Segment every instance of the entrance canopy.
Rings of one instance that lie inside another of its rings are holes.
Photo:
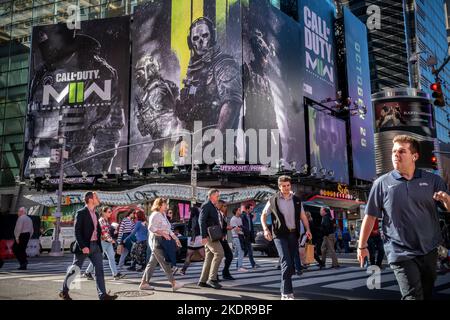
[[[196,187],[195,197],[192,196],[192,187],[189,185],[167,184],[149,184],[133,189],[116,192],[96,191],[102,205],[109,205],[111,206],[135,204],[153,200],[157,197],[162,197],[175,200],[203,202],[206,201],[209,188],[200,187]],[[219,189],[221,194],[220,198],[225,201],[231,204],[244,202],[250,200],[264,201],[277,191],[266,186],[254,186],[256,187],[225,189]],[[47,194],[39,194],[25,195],[25,198],[48,207],[53,207],[57,206],[57,193],[49,193]],[[83,196],[86,190],[71,191],[63,192],[62,203],[64,205],[79,203],[83,203]]]

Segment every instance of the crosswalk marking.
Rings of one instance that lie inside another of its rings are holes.
[[[450,283],[450,274],[446,274],[448,275],[438,276],[437,278],[434,286],[435,288],[440,286],[443,285]],[[400,291],[398,284],[397,284],[390,286],[382,289],[386,290],[395,291]]]
[[[329,288],[345,290],[352,290],[356,288],[367,286],[367,277],[365,278],[359,279],[342,282],[335,283],[323,286],[325,288]],[[388,274],[386,275],[382,275],[380,280],[384,282],[395,280],[395,276],[392,274]]]

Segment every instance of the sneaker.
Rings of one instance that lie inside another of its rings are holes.
[[[176,275],[177,271],[178,273],[179,268],[175,266],[173,267],[172,268],[172,274],[175,275]]]
[[[235,280],[235,278],[230,275],[224,275],[223,278],[225,280]]]
[[[248,270],[242,267],[236,270],[239,272],[248,272]]]
[[[62,290],[59,294],[59,297],[64,300],[71,300],[73,299],[69,296],[68,292],[62,292]]]
[[[125,275],[120,273],[121,272],[117,273],[114,277],[114,280],[118,280],[124,277],[125,277]]]
[[[294,295],[292,294],[282,294],[281,296],[281,300],[294,300]]]
[[[155,288],[149,284],[147,283],[143,284],[140,284],[139,289],[142,290],[154,290]]]
[[[84,273],[83,277],[84,277],[88,280],[94,280],[94,279],[91,273],[87,272],[85,273]]]
[[[185,274],[186,276],[186,270],[185,269],[181,269],[180,272],[180,274],[184,276]]]
[[[129,271],[136,271],[136,268],[133,266],[131,266],[126,269]]]
[[[255,264],[252,268],[252,269],[256,269],[261,267],[257,264]]]
[[[184,284],[179,282],[175,282],[175,285],[172,286],[173,293],[174,292],[180,289],[184,286]]]
[[[299,276],[301,276],[303,273],[301,270],[300,271],[296,271],[296,275]]]

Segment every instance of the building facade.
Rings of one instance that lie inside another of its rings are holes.
[[[430,56],[434,56],[437,61],[436,68],[443,64],[448,55],[448,45],[446,28],[448,24],[444,0],[431,1],[415,0],[391,1],[365,0],[346,0],[341,3],[347,6],[364,22],[370,23],[373,18],[379,18],[379,28],[369,28],[369,56],[371,64],[372,92],[376,93],[385,89],[390,89],[400,87],[411,87],[432,95],[430,85],[436,81],[431,68],[427,63]],[[436,136],[441,152],[450,151],[450,65],[446,65],[439,75],[444,95],[446,99],[446,107],[434,107]],[[442,153],[441,167],[447,161]]]

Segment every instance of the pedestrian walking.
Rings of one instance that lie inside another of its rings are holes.
[[[242,230],[244,234],[244,250],[247,254],[252,268],[254,269],[260,266],[256,264],[253,255],[253,250],[252,243],[255,243],[255,235],[253,223],[254,218],[253,211],[253,206],[249,204],[244,206],[245,210],[242,213]]]
[[[19,262],[19,266],[18,270],[27,270],[27,265],[28,263],[26,251],[28,243],[30,239],[34,232],[33,223],[30,217],[27,216],[25,207],[21,207],[18,211],[18,219],[17,219],[14,231],[15,241],[12,248],[14,254]]]
[[[373,228],[367,241],[367,246],[368,246],[370,265],[376,265],[380,268],[382,268],[382,262],[385,254],[384,250],[384,246],[383,242],[379,228],[379,222],[376,218]]]
[[[320,269],[324,268],[325,267],[325,263],[320,259],[322,240],[322,234],[319,226],[316,225],[313,220],[311,213],[307,210],[305,213],[308,219],[311,232],[312,236],[312,244],[315,246],[314,251],[314,258],[318,264]]]
[[[130,254],[132,261],[132,266],[140,265],[140,268],[135,270],[142,273],[146,265],[146,259],[148,238],[148,234],[147,217],[143,211],[138,211],[135,213],[136,219],[135,225],[132,232],[125,238],[124,242],[131,241],[132,237],[136,237],[136,242],[132,249]]]
[[[133,243],[131,238],[126,242],[123,240],[127,239],[133,230],[135,225],[134,220],[135,216],[134,211],[129,211],[120,223],[117,241],[118,247],[118,254],[120,254],[120,258],[118,266],[118,271],[121,272],[124,265],[125,265],[126,259],[128,255],[131,251]],[[131,265],[130,268],[133,269],[133,265]]]
[[[166,262],[165,257],[164,250],[161,245],[161,241],[163,238],[168,240],[173,238],[179,245],[179,241],[171,229],[171,225],[167,219],[165,214],[168,208],[167,200],[163,198],[156,198],[151,209],[152,212],[149,218],[148,227],[150,233],[149,240],[152,252],[150,259],[144,271],[139,288],[142,290],[154,290],[154,287],[150,285],[150,281],[157,265],[159,264],[164,271],[171,285],[174,292],[183,287],[183,283],[176,282],[170,265]]]
[[[291,177],[283,175],[278,178],[278,182],[279,192],[270,198],[262,212],[261,218],[261,222],[264,232],[264,237],[269,241],[274,240],[281,262],[281,300],[293,300],[294,296],[292,282],[292,276],[294,273],[294,259],[296,251],[298,252],[298,240],[300,236],[300,218],[304,225],[308,239],[312,239],[308,220],[304,212],[302,202],[291,190]],[[272,226],[272,230],[269,230],[266,220],[269,214],[271,214]]]
[[[224,253],[222,245],[218,239],[212,239],[208,233],[208,229],[213,232],[223,228],[222,223],[221,214],[217,208],[217,205],[219,200],[220,194],[218,189],[210,189],[208,192],[208,200],[202,205],[199,218],[200,226],[200,231],[202,238],[202,243],[205,247],[205,259],[203,265],[202,272],[198,284],[201,287],[211,287],[215,289],[220,289],[222,286],[218,283],[217,278],[218,270],[221,262],[224,256]]]
[[[442,239],[439,222],[438,206],[445,211],[450,211],[450,199],[445,182],[439,176],[417,168],[416,163],[420,156],[420,146],[417,140],[407,135],[398,135],[393,138],[392,156],[393,170],[379,177],[374,183],[370,192],[361,229],[360,238],[358,246],[358,259],[362,267],[369,255],[368,246],[368,239],[377,219],[382,218],[382,229],[384,240],[384,247],[388,262],[393,270],[403,299],[408,300],[416,300],[431,299],[435,280],[437,276],[436,267],[438,256],[438,248]]]
[[[230,221],[230,225],[232,229],[232,234],[234,253],[234,257],[238,258],[236,259],[236,270],[239,272],[247,272],[248,270],[243,267],[244,249],[245,243],[244,237],[244,233],[242,229],[242,224],[241,209],[238,207],[233,210],[233,216]]]
[[[98,294],[100,300],[113,300],[117,299],[117,295],[109,295],[106,291],[103,266],[103,257],[101,243],[101,229],[98,215],[96,212],[96,208],[100,203],[96,192],[89,191],[84,194],[84,199],[86,206],[77,211],[75,219],[75,234],[76,242],[74,250],[75,251],[73,263],[69,268],[64,280],[62,289],[59,295],[63,300],[72,300],[69,294],[69,287],[74,278],[74,274],[82,267],[85,258],[89,258],[93,264]]]
[[[218,207],[219,210],[222,215],[222,231],[223,237],[220,241],[223,248],[225,257],[224,266],[222,272],[222,278],[225,280],[234,280],[229,270],[231,264],[233,259],[233,253],[231,249],[227,239],[228,231],[232,229],[232,227],[228,225],[227,220],[227,204],[223,200],[219,200]]]
[[[104,253],[106,254],[113,277],[116,281],[124,277],[124,275],[118,272],[115,260],[115,252],[113,246],[115,243],[111,235],[111,226],[109,222],[112,212],[110,207],[105,206],[101,210],[101,216],[99,222],[101,229],[101,246]],[[93,280],[92,272],[94,271],[94,266],[91,261],[84,274],[89,280]]]
[[[323,240],[321,248],[322,254],[322,259],[324,266],[326,263],[326,258],[327,254],[330,254],[332,261],[332,268],[340,268],[335,250],[336,239],[335,232],[335,227],[334,220],[331,216],[331,213],[329,209],[321,206],[320,212],[321,217],[322,215],[321,229],[323,237]]]
[[[199,217],[200,211],[196,203],[191,209],[191,213],[190,218],[188,222],[187,227],[189,231],[188,245],[187,252],[184,264],[180,272],[184,276],[191,262],[192,257],[197,251],[201,256],[204,260],[205,256],[204,246],[202,244],[202,238],[200,234]]]

